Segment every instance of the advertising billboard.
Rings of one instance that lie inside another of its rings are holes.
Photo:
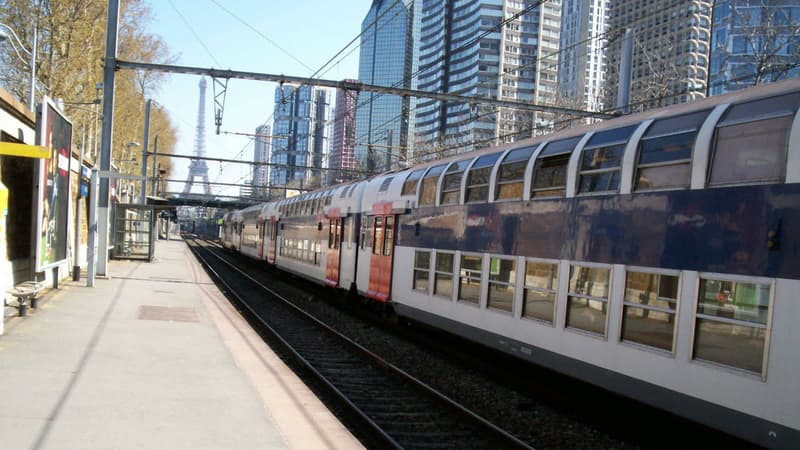
[[[40,160],[37,172],[37,184],[36,249],[36,272],[67,262],[68,227],[68,209],[70,194],[70,167],[72,140],[72,125],[49,98],[45,98],[39,106],[37,113],[37,143],[48,150],[49,158]]]

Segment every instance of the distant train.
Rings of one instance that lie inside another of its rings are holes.
[[[800,81],[787,81],[687,104],[677,105],[454,157],[226,214],[221,239],[228,248],[305,278],[391,305],[398,315],[445,330],[768,447],[797,447],[800,443],[800,328],[800,233]]]

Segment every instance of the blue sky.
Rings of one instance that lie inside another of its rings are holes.
[[[244,0],[152,0],[153,21],[148,30],[152,33],[161,36],[177,59],[175,65],[226,69],[298,76],[310,76],[359,34],[361,23],[371,4],[371,0],[293,0],[289,2]],[[223,133],[253,133],[256,127],[271,119],[275,83],[231,79],[228,85],[221,134],[215,135],[212,82],[207,78],[206,105],[206,156],[219,158],[252,160],[253,145],[250,138]],[[199,95],[199,76],[172,75],[153,100],[168,110],[179,134],[175,154],[193,154]],[[213,182],[240,183],[249,178],[249,166],[238,164],[223,164],[208,161],[209,179]],[[336,61],[342,60],[319,77],[327,79],[357,78],[358,53],[358,48],[347,57],[339,56]],[[187,176],[189,160],[174,158],[172,178],[184,180]],[[216,194],[238,195],[238,187],[211,187]],[[172,183],[169,191],[183,190],[183,184]],[[192,192],[201,192],[196,184]]]

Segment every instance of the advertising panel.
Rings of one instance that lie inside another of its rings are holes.
[[[45,98],[39,106],[37,118],[37,143],[48,150],[49,158],[40,160],[37,174],[38,190],[37,194],[36,267],[37,272],[66,262],[67,256],[68,228],[68,207],[70,195],[70,167],[72,140],[72,125],[49,98]]]

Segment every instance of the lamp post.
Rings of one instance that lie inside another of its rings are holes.
[[[9,36],[13,36],[22,51],[31,58],[29,64],[30,68],[30,86],[29,101],[28,105],[31,112],[34,112],[35,90],[36,62],[37,34],[36,26],[34,26],[33,35],[33,41],[32,50],[28,51],[12,28],[5,24],[0,23],[0,27],[7,29],[11,33],[10,35],[1,29],[0,30],[0,41],[9,40],[9,41],[20,59],[25,61],[19,53],[13,41],[9,39]]]

